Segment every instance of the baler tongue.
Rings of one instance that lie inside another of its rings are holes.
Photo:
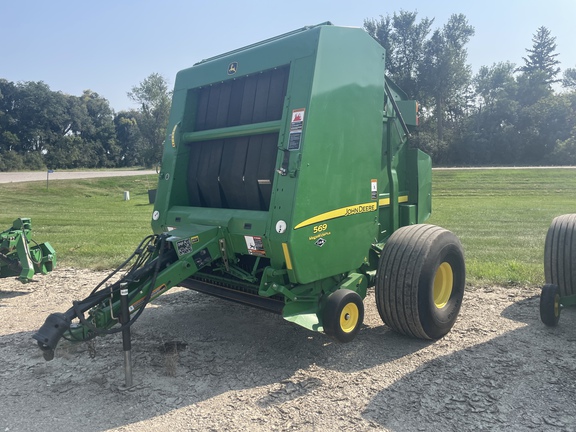
[[[191,276],[220,257],[223,249],[219,228],[199,225],[188,225],[185,230],[176,230],[157,236],[150,236],[144,239],[129,259],[124,264],[109,275],[83,300],[73,302],[73,306],[64,313],[54,313],[49,316],[43,325],[33,336],[44,353],[45,360],[51,360],[60,338],[64,336],[73,341],[86,341],[99,335],[119,332],[130,326],[140,315],[148,303]],[[126,293],[128,301],[128,316],[122,318],[121,303],[122,292]],[[119,278],[114,276],[132,260],[136,262]],[[119,327],[111,328],[120,323]],[[108,284],[114,278],[115,282]]]

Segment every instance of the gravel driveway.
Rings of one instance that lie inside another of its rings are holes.
[[[336,343],[324,335],[310,332],[269,313],[175,287],[148,307],[133,328],[134,387],[124,391],[122,342],[119,336],[97,338],[92,345],[61,341],[54,360],[46,363],[31,337],[51,312],[62,312],[89,293],[104,274],[61,268],[46,276],[36,276],[37,282],[23,285],[12,279],[0,279],[0,432],[44,431],[50,428],[63,432],[90,431],[293,431],[572,431],[576,431],[576,310],[565,310],[557,328],[550,329],[539,321],[537,288],[467,287],[461,314],[451,333],[439,341],[418,341],[395,334],[383,324],[377,313],[372,289],[367,297],[365,323],[355,341],[347,344]]]

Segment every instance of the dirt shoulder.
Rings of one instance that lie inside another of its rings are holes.
[[[453,331],[441,340],[430,342],[408,339],[394,333],[383,325],[376,310],[373,292],[365,299],[366,315],[363,329],[352,343],[339,345],[322,334],[313,333],[284,321],[281,317],[179,288],[174,289],[147,308],[133,328],[134,389],[124,390],[122,343],[119,336],[96,339],[94,345],[61,343],[52,362],[45,362],[31,337],[50,313],[68,310],[72,300],[84,298],[102,277],[102,273],[59,268],[48,276],[37,276],[37,282],[24,285],[12,279],[0,279],[0,431],[44,431],[52,426],[61,431],[241,430],[260,431],[275,430],[332,431],[337,430],[452,431],[503,430],[576,431],[576,313],[572,310],[563,311],[559,327],[550,330],[539,321],[539,290],[496,287],[466,290],[462,311]]]

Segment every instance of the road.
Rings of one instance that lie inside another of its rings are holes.
[[[80,171],[76,172],[68,171],[55,171],[49,174],[46,172],[0,172],[0,183],[10,183],[36,181],[46,181],[47,177],[51,180],[60,180],[81,179],[90,178],[113,177],[143,175],[156,174],[156,170],[115,170],[113,171]]]

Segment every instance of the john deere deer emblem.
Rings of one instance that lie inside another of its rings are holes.
[[[232,62],[231,64],[230,62],[227,73],[228,75],[232,75],[236,73],[237,71],[238,66],[238,62]]]

